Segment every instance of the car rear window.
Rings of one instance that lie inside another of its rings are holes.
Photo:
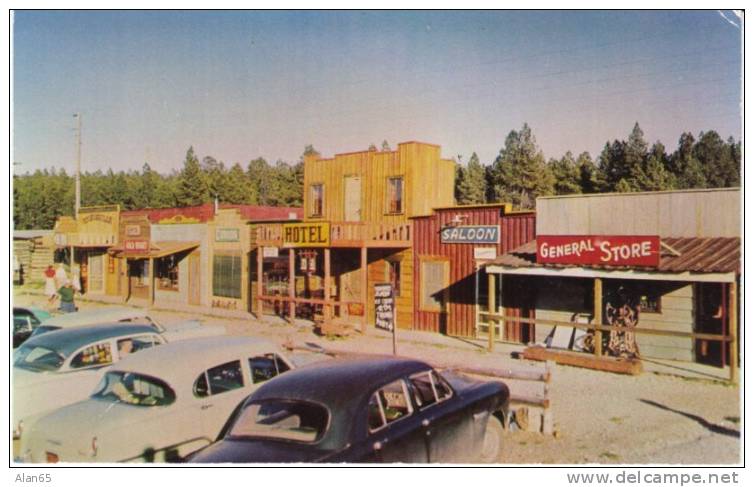
[[[41,372],[58,370],[65,361],[65,357],[57,351],[44,347],[29,345],[23,345],[14,353],[14,366],[33,371]]]
[[[175,402],[175,393],[164,381],[146,375],[126,372],[114,371],[106,374],[99,383],[92,397],[138,406],[164,406]]]
[[[306,443],[314,443],[320,440],[326,432],[329,422],[329,411],[324,406],[304,401],[278,400],[270,400],[258,403],[251,403],[244,408],[233,424],[228,434],[229,438],[247,438],[258,437]]]

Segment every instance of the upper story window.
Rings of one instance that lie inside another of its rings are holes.
[[[387,213],[403,213],[403,177],[389,177],[387,183]]]
[[[324,185],[320,183],[321,184],[312,184],[310,187],[310,216],[323,216],[324,200]]]

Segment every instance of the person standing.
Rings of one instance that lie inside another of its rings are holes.
[[[68,279],[63,286],[57,291],[60,296],[60,311],[65,313],[74,312],[76,311],[74,296],[75,295],[75,291],[71,282]]]
[[[48,298],[48,303],[50,304],[54,303],[54,302],[57,297],[57,289],[55,279],[56,273],[52,265],[48,265],[47,269],[44,271],[45,281],[45,294]]]
[[[55,283],[57,290],[64,286],[68,279],[63,263],[59,263],[57,269],[55,273]]]

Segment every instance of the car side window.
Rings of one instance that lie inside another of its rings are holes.
[[[439,377],[435,371],[429,369],[429,371],[418,373],[410,377],[410,381],[412,386],[414,400],[418,407],[423,408],[444,400],[452,395],[452,391],[445,381]]]
[[[206,372],[203,372],[196,380],[194,384],[193,390],[195,397],[207,397],[209,394],[209,389],[208,385]]]
[[[413,410],[408,395],[408,390],[403,380],[397,380],[382,387],[371,396],[368,406],[368,424],[370,432],[374,432],[387,425],[397,420],[412,414]]]
[[[249,367],[250,367],[252,383],[256,384],[263,382],[289,370],[289,367],[277,354],[269,353],[262,356],[257,356],[249,359]]]
[[[119,359],[123,359],[126,355],[150,348],[162,342],[157,341],[155,335],[147,334],[119,339],[117,342],[118,354]]]
[[[240,360],[236,360],[208,369],[206,373],[210,394],[214,395],[244,387]]]
[[[113,359],[110,342],[102,342],[85,347],[71,359],[70,367],[74,369],[97,366],[107,365],[112,363]]]

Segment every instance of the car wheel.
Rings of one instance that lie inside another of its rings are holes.
[[[503,431],[503,427],[500,421],[494,416],[490,414],[487,424],[482,444],[482,448],[480,458],[481,463],[497,463],[502,449]]]

